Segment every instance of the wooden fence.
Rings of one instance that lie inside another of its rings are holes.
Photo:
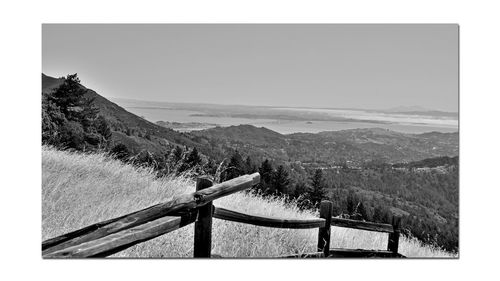
[[[210,258],[212,242],[212,218],[266,227],[297,229],[304,229],[319,228],[318,237],[317,252],[306,254],[287,256],[291,258],[328,257],[403,257],[398,251],[400,229],[399,225],[400,219],[395,217],[392,224],[385,224],[357,221],[332,217],[332,202],[328,201],[321,202],[320,209],[320,218],[314,219],[285,219],[251,215],[213,206],[213,200],[250,188],[260,183],[260,176],[257,172],[214,185],[208,178],[202,177],[197,180],[196,192],[179,196],[168,202],[155,205],[123,216],[98,223],[42,242],[42,258],[80,258],[103,257],[111,255],[135,245],[173,231],[194,222],[194,258]],[[387,250],[330,249],[330,237],[332,224],[334,226],[389,233],[388,245]]]

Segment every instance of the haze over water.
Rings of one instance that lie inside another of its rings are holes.
[[[192,104],[185,104],[116,99],[111,100],[133,113],[155,123],[159,121],[185,123],[197,123],[198,126],[192,126],[188,124],[184,127],[175,129],[182,131],[200,130],[217,126],[226,126],[248,124],[258,127],[264,127],[283,134],[298,133],[315,133],[323,131],[331,131],[361,128],[382,128],[405,133],[421,133],[434,131],[443,132],[458,132],[458,118],[454,116],[438,116],[407,113],[396,113],[357,109],[329,109],[286,107],[232,106],[224,105]]]

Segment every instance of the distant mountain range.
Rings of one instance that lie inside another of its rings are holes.
[[[240,126],[220,127],[199,131],[194,131],[190,133],[197,136],[196,140],[223,151],[239,150],[244,154],[251,155],[257,159],[269,158],[286,162],[294,162],[309,163],[319,166],[327,166],[332,165],[336,162],[348,161],[354,164],[359,164],[371,160],[379,160],[390,163],[415,161],[427,158],[442,156],[453,156],[458,155],[458,133],[443,133],[435,132],[420,134],[406,134],[378,128],[345,130],[316,133],[298,133],[287,135],[283,135],[263,127],[259,128],[249,125],[238,125]]]
[[[150,109],[165,110],[169,109],[188,110],[199,112],[196,116],[260,119],[265,118],[269,119],[286,120],[319,121],[366,122],[383,124],[390,123],[381,119],[370,119],[369,116],[362,117],[350,118],[338,112],[351,111],[356,111],[362,114],[371,113],[386,115],[402,115],[450,119],[458,119],[458,112],[452,112],[429,109],[419,106],[402,106],[385,109],[342,108],[330,107],[319,108],[305,107],[265,106],[239,105],[212,104],[200,103],[175,103],[167,102],[138,100],[119,98],[111,98],[112,101],[119,103],[130,109]]]

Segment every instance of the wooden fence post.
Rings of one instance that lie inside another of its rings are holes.
[[[389,234],[388,249],[388,251],[390,251],[397,255],[398,251],[400,233],[400,229],[401,217],[399,216],[393,216],[392,220],[392,224],[394,229],[394,232]]]
[[[333,205],[332,201],[322,201],[320,205],[320,218],[325,219],[325,226],[319,228],[318,239],[318,247],[317,245],[318,252],[323,252],[326,258],[328,257],[330,248],[330,242],[331,224]]]
[[[213,203],[211,202],[199,208],[198,209],[198,218],[195,223],[194,232],[194,258],[211,258],[212,227]],[[201,177],[197,179],[196,187],[196,191],[198,191],[209,187],[213,185],[212,181],[207,177]]]

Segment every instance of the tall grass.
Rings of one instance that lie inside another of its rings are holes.
[[[42,152],[42,240],[48,239],[86,226],[101,221],[126,214],[168,200],[177,195],[194,191],[195,185],[193,180],[183,177],[167,177],[158,179],[152,170],[134,167],[112,159],[102,154],[80,154],[43,147]],[[297,230],[260,227],[214,219],[212,252],[225,257],[272,257],[300,253],[314,252],[316,248],[317,230]],[[214,205],[247,213],[287,218],[310,218],[319,217],[316,212],[299,210],[295,205],[288,203],[282,198],[262,198],[262,196],[240,192],[214,201]],[[116,257],[193,257],[193,225],[191,225],[130,248],[114,255]],[[387,245],[387,234],[333,227],[332,234],[331,247],[346,248],[385,249]],[[421,244],[418,240],[402,237],[400,241],[400,253],[410,257],[448,257],[452,255],[438,249]]]

